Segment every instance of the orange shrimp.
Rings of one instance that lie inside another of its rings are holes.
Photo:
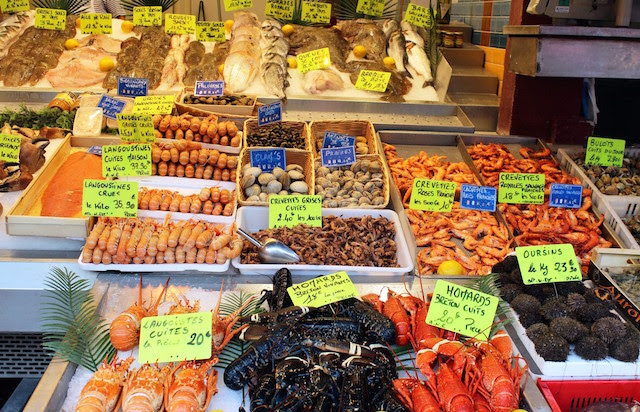
[[[205,229],[205,225],[204,222],[198,222],[192,231],[184,245],[185,250],[188,251],[191,249],[195,247],[198,237],[203,233]]]
[[[96,224],[91,231],[89,235],[86,240],[86,246],[92,249],[97,246],[99,237],[101,236],[104,231],[106,231],[107,226],[105,222],[104,218],[100,218]]]
[[[143,224],[139,220],[135,225],[131,232],[129,240],[127,243],[126,252],[127,256],[132,257],[136,256],[136,249],[139,242],[142,236]]]
[[[116,263],[125,263],[127,260],[127,245],[131,236],[131,233],[133,228],[134,222],[129,220],[125,225],[121,235],[119,243],[117,247],[116,258]],[[112,255],[111,251],[109,251]]]

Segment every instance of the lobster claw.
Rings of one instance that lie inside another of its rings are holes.
[[[23,190],[28,186],[33,179],[32,173],[20,167],[18,163],[0,163],[0,188],[0,192],[7,192]]]

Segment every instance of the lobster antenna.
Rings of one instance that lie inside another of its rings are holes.
[[[422,276],[420,275],[418,275],[420,286],[423,301],[427,304],[426,298],[424,293],[424,289],[422,281]]]
[[[138,304],[142,306],[143,302],[142,301],[142,274],[140,274],[139,288],[138,299]]]
[[[403,363],[396,353],[393,350],[390,345],[386,342],[385,343],[386,345],[392,353],[397,360],[401,367],[407,375],[411,375],[407,369],[405,367]],[[411,358],[410,352],[406,352],[408,353],[412,363],[416,372],[416,378],[418,378],[417,371],[415,364],[412,357]]]

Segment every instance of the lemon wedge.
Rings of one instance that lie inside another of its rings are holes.
[[[121,25],[121,29],[123,33],[131,33],[133,30],[134,26],[133,22],[124,20]]]
[[[76,48],[79,47],[79,43],[78,40],[72,38],[65,41],[65,47],[67,50],[71,50]]]
[[[354,47],[353,52],[354,56],[361,59],[365,57],[367,55],[367,51],[365,47],[361,45],[358,45]]]
[[[464,275],[464,269],[461,264],[454,260],[445,261],[439,265],[437,272],[440,275]]]
[[[99,61],[99,67],[102,72],[107,72],[113,69],[115,65],[114,61],[110,58],[107,57],[103,58]]]

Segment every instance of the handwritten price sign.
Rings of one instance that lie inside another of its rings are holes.
[[[155,132],[153,127],[152,116],[145,114],[117,114],[117,121],[119,133],[121,140],[125,142],[144,143],[151,143],[155,142]]]
[[[7,134],[0,134],[0,161],[9,162],[14,163],[19,161],[19,157],[21,142],[20,136]]]
[[[225,27],[224,22],[218,21],[197,21],[196,24],[196,36],[198,41],[205,42],[223,42],[226,40],[225,33]]]
[[[80,28],[82,34],[112,34],[112,15],[108,13],[88,13],[86,14],[80,14]]]
[[[328,67],[331,65],[330,54],[329,48],[322,48],[299,54],[297,57],[298,67],[299,72],[303,74],[312,70],[316,70]]]
[[[167,14],[165,18],[165,32],[168,34],[195,34],[196,30],[196,16],[192,15],[180,14]]]
[[[619,139],[609,139],[605,138],[589,137],[588,140],[585,161],[586,164],[590,164],[604,166],[622,166],[623,163],[626,141]]]
[[[545,178],[544,174],[514,173],[500,173],[499,176],[498,202],[502,203],[521,204],[544,204],[544,199]]]
[[[102,171],[103,177],[138,176],[151,176],[151,146],[148,144],[132,144],[130,145],[106,145],[102,147]]]
[[[305,224],[314,227],[322,227],[322,199],[320,195],[274,195],[269,197],[269,228],[288,227],[292,227],[299,224]]]
[[[367,70],[361,70],[358,76],[355,86],[357,89],[364,90],[379,92],[385,92],[387,88],[391,75],[390,72]]]
[[[516,247],[516,253],[520,270],[524,284],[533,284],[572,281],[578,281],[582,280],[582,274],[575,253],[573,246],[570,244],[555,244],[551,245]]]
[[[110,181],[85,179],[83,184],[82,207],[82,212],[83,216],[109,217],[120,217],[133,218],[137,217],[138,191],[138,182]]]
[[[410,209],[428,211],[447,212],[451,211],[455,196],[456,184],[453,182],[416,178],[413,183],[412,192],[410,202]]]
[[[358,0],[356,11],[359,13],[361,13],[372,16],[380,17],[383,15],[385,6],[385,0]]]
[[[15,13],[23,11],[28,11],[30,8],[29,0],[0,0],[0,10],[4,13]]]
[[[429,28],[433,26],[433,21],[429,12],[428,8],[411,3],[407,7],[404,20],[413,25],[425,28]]]
[[[134,104],[132,111],[133,114],[169,114],[172,112],[174,103],[174,95],[153,95],[151,96],[139,96],[135,97]]]
[[[324,3],[311,1],[307,1],[303,0],[302,4],[301,19],[303,21],[308,22],[313,24],[316,23],[326,24],[330,22],[331,16],[331,12],[332,8],[330,3]]]
[[[162,26],[162,6],[152,6],[150,7],[133,7],[133,22],[135,26],[143,26],[147,27],[154,26]]]
[[[292,300],[294,305],[299,306],[318,307],[337,302],[350,298],[357,297],[358,293],[354,285],[346,272],[343,271],[323,276],[295,285],[288,287],[287,291]]]
[[[65,29],[66,21],[66,10],[56,9],[40,8],[36,8],[35,15],[35,20],[34,27],[38,29],[56,30],[61,31]]]
[[[244,9],[253,7],[253,1],[251,0],[224,0],[224,3],[225,11],[232,11]]]
[[[294,0],[267,0],[265,10],[265,15],[273,17],[277,19],[287,20],[291,20],[293,17],[295,6]]]

